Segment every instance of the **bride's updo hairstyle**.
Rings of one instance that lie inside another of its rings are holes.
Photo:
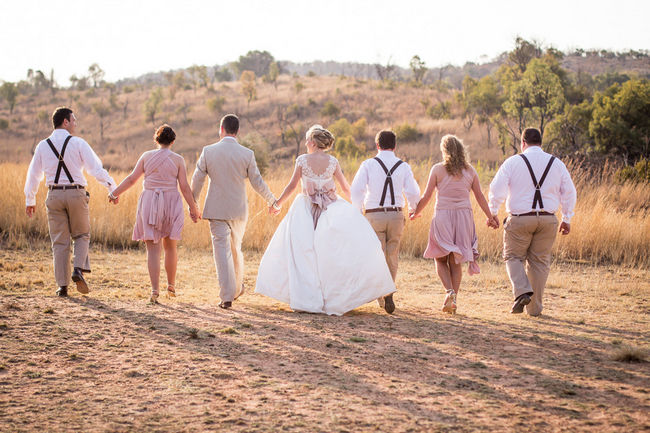
[[[450,175],[455,176],[462,174],[462,170],[469,167],[467,162],[468,158],[467,151],[461,140],[453,135],[445,135],[441,140],[440,147],[443,159],[443,164],[445,168]]]
[[[329,150],[333,145],[335,138],[331,132],[324,128],[320,125],[316,124],[309,128],[309,129],[306,133],[306,139],[313,142],[318,148],[325,150]]]
[[[162,124],[155,132],[154,137],[154,141],[161,146],[167,146],[174,142],[176,138],[176,135],[173,129],[167,124]]]

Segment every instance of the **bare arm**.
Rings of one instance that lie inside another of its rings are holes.
[[[490,219],[492,216],[489,206],[485,197],[482,192],[478,176],[476,172],[471,187],[478,204],[488,219]]]
[[[340,165],[337,161],[337,166],[334,172],[334,177],[339,184],[342,194],[343,198],[347,200],[347,201],[351,201],[351,193],[350,186],[342,172]]]
[[[415,210],[411,216],[411,219],[414,219],[420,216],[421,213],[431,199],[434,191],[437,185],[437,180],[435,172],[435,166],[431,169],[430,173],[425,190],[417,205]]]
[[[134,185],[138,180],[144,173],[144,153],[138,161],[135,167],[131,173],[111,192],[116,197],[117,197],[124,192]]]
[[[280,196],[277,200],[277,205],[280,206],[286,201],[295,190],[301,178],[302,174],[302,169],[299,164],[296,164],[292,177]]]
[[[184,159],[179,155],[177,163],[179,168],[178,177],[178,181],[181,193],[185,199],[188,204],[191,218],[195,223],[198,218],[200,218],[198,208],[191,189],[187,181],[187,174]]]

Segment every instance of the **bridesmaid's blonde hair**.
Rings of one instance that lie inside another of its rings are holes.
[[[311,140],[318,148],[322,149],[327,150],[331,148],[334,142],[335,138],[331,132],[324,128],[320,125],[316,124],[309,128],[305,136],[308,141]]]
[[[443,164],[448,173],[453,176],[460,175],[465,168],[469,168],[467,151],[461,140],[454,135],[448,134],[441,138],[440,147],[443,159]]]

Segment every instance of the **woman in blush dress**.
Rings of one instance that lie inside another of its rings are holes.
[[[161,242],[165,252],[165,269],[167,276],[167,292],[169,296],[175,296],[175,281],[177,265],[177,242],[180,238],[184,223],[184,213],[181,195],[178,190],[179,185],[183,196],[188,204],[192,220],[196,222],[200,215],[187,180],[185,162],[182,156],[171,151],[176,135],[172,128],[166,124],[159,127],[153,135],[159,149],[145,152],[141,156],[131,174],[125,178],[108,197],[112,202],[117,203],[120,194],[130,189],[144,173],[143,190],[139,198],[132,239],[146,242],[148,267],[152,288],[149,303],[156,303],[159,295],[159,285]]]
[[[336,158],[326,153],[333,145],[334,137],[330,132],[319,125],[314,125],[307,131],[306,138],[307,153],[297,157],[293,176],[275,205],[281,205],[289,198],[301,181],[302,193],[297,195],[291,207],[274,234],[260,263],[255,291],[288,304],[295,311],[341,315],[346,312],[394,292],[395,288],[378,238],[368,221],[356,208],[336,195],[336,182],[338,182],[344,196],[349,199],[350,189]]]
[[[426,189],[410,219],[418,218],[430,200],[435,189],[437,189],[436,196],[435,212],[430,228],[428,245],[424,254],[424,258],[435,258],[437,273],[446,291],[442,311],[454,314],[457,309],[457,297],[462,277],[462,263],[468,262],[468,271],[470,275],[480,272],[476,260],[479,255],[477,248],[478,244],[469,192],[472,191],[479,205],[488,218],[492,217],[487,202],[482,192],[477,173],[468,162],[467,152],[461,140],[452,135],[447,135],[442,138],[440,146],[443,161],[434,165],[431,169]]]

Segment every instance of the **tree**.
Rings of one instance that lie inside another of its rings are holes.
[[[242,93],[246,96],[247,100],[248,106],[250,106],[250,102],[256,98],[256,87],[255,80],[256,76],[254,72],[250,70],[246,70],[241,73],[240,81],[242,85]]]
[[[508,55],[508,60],[519,68],[520,72],[525,72],[529,63],[532,59],[541,57],[542,53],[542,49],[536,41],[530,42],[517,35],[515,42],[515,48]]]
[[[155,115],[159,112],[163,98],[163,93],[161,88],[157,88],[154,90],[152,90],[150,94],[143,107],[144,113],[147,119],[151,121],[152,125],[155,126]]]
[[[416,83],[422,83],[423,78],[427,71],[424,60],[423,62],[418,55],[414,55],[410,62],[410,67],[413,74],[414,79]]]
[[[89,66],[88,71],[90,79],[92,79],[94,88],[97,88],[99,83],[101,82],[105,74],[103,70],[101,69],[97,63],[93,63],[93,64]]]
[[[18,90],[15,84],[11,82],[4,82],[0,88],[0,97],[7,101],[9,106],[10,114],[12,114],[15,107],[18,94]]]
[[[265,80],[268,82],[273,84],[275,89],[277,90],[277,78],[278,80],[280,70],[278,65],[275,61],[270,64],[269,71],[267,75],[265,75]]]
[[[238,62],[235,62],[235,66],[237,70],[243,73],[245,71],[250,71],[254,72],[255,76],[263,76],[269,73],[270,66],[275,60],[273,56],[267,51],[260,51],[257,50],[253,51],[249,51],[245,56],[240,56]]]
[[[99,118],[100,122],[100,137],[103,143],[104,139],[104,133],[105,127],[109,126],[108,118],[111,113],[112,109],[111,105],[103,104],[105,102],[101,101],[92,104],[92,110],[96,113]]]
[[[501,114],[502,122],[499,128],[501,134],[500,141],[502,148],[512,147],[513,153],[517,153],[520,136],[524,129],[532,124],[536,124],[543,136],[546,125],[550,121],[563,110],[565,103],[564,92],[558,76],[553,73],[549,65],[539,59],[533,59],[528,65],[520,80],[512,82],[507,80],[501,82],[507,90],[508,96],[503,105]],[[503,77],[514,77],[518,74],[512,75],[504,74]]]
[[[567,110],[548,125],[545,143],[548,143],[548,149],[555,155],[559,157],[574,157],[579,156],[589,150],[593,145],[593,141],[589,135],[589,124],[592,118],[593,112],[593,108],[591,102],[585,101],[577,105],[570,105]]]
[[[215,66],[214,69],[214,79],[219,82],[230,81],[234,80],[233,79],[233,74],[229,67],[225,66],[221,67]]]
[[[387,81],[393,78],[396,71],[396,65],[392,64],[390,57],[384,66],[378,63],[375,64],[375,70],[378,76],[381,81]]]
[[[589,131],[594,140],[596,150],[607,155],[616,155],[622,157],[626,163],[634,162],[643,157],[650,158],[650,82],[646,80],[631,80],[619,85],[614,85],[609,94],[597,93],[593,103],[593,118],[589,125]]]

